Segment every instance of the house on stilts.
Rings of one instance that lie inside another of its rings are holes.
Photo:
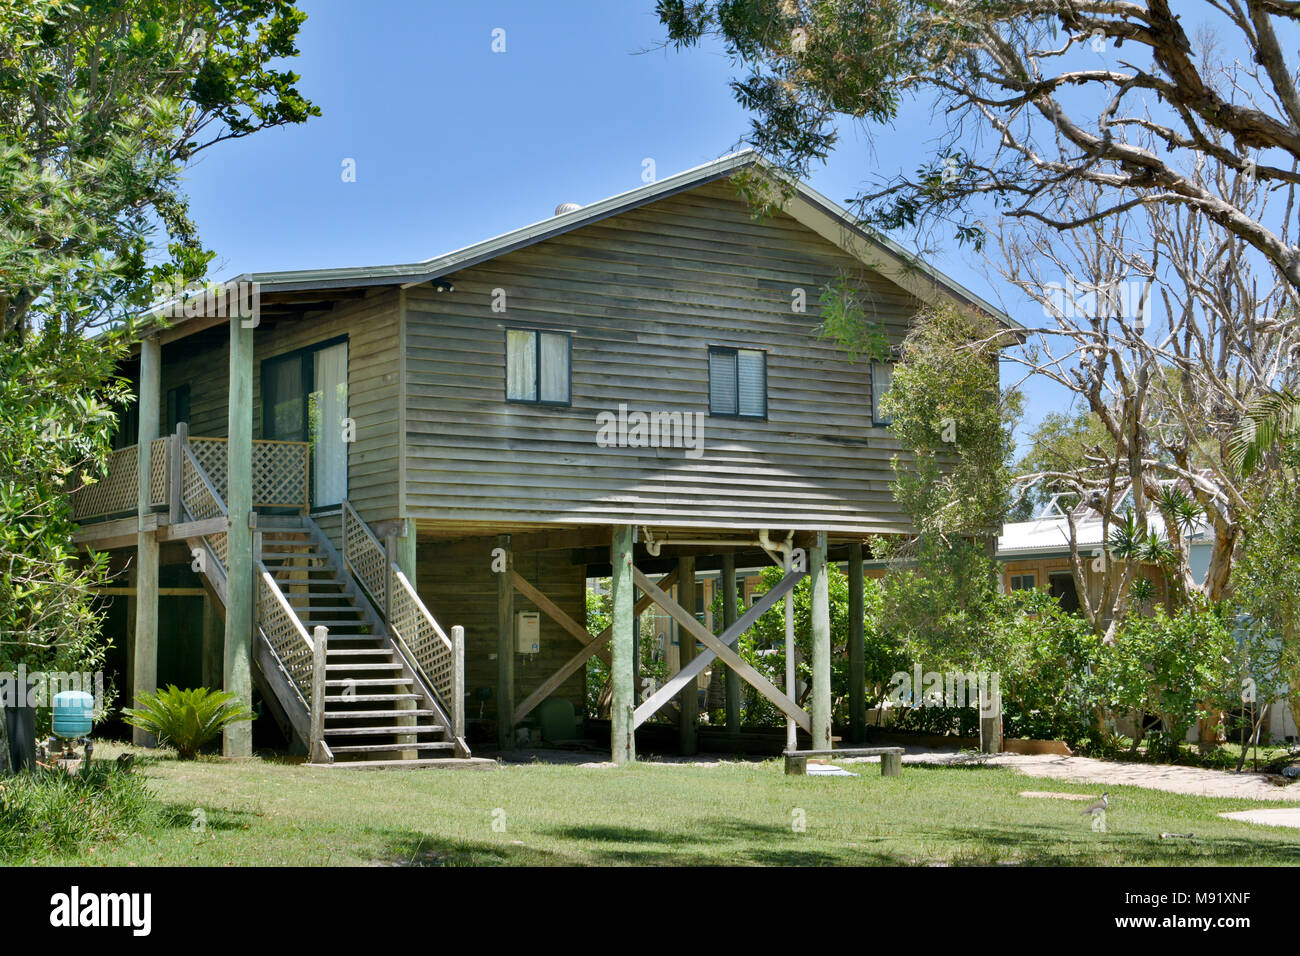
[[[221,687],[262,701],[264,712],[317,763],[445,761],[468,756],[474,740],[512,747],[517,725],[548,697],[584,706],[586,661],[597,655],[613,668],[612,755],[621,762],[635,753],[634,729],[663,707],[675,708],[684,752],[695,750],[698,728],[696,681],[715,658],[727,664],[729,706],[748,680],[820,748],[831,742],[826,562],[862,563],[868,537],[909,530],[891,492],[890,459],[898,449],[877,410],[890,366],[850,356],[819,333],[819,290],[846,281],[897,343],[920,307],[945,300],[1010,321],[991,306],[886,240],[861,229],[843,209],[801,184],[775,215],[755,219],[731,178],[766,166],[748,150],[580,208],[434,259],[408,264],[243,275],[228,295],[187,302],[146,330],[122,372],[136,382],[138,401],[124,418],[107,473],[75,497],[79,545],[108,553],[121,574],[109,615],[125,698],[167,682]],[[812,579],[814,647],[810,713],[735,655],[735,638],[807,574]],[[718,638],[695,615],[695,575],[784,560],[796,550],[805,557],[744,616],[730,607]],[[634,692],[634,617],[653,603],[670,615],[684,634],[677,673],[649,696]],[[609,630],[593,639],[585,627],[587,579],[610,576],[613,613]],[[246,723],[226,732],[227,755],[252,752]],[[541,626],[521,644],[517,615],[537,611]],[[864,711],[860,689],[853,702],[855,727]]]

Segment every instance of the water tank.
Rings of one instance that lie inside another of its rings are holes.
[[[78,738],[88,736],[92,729],[94,705],[92,694],[80,691],[65,691],[57,694],[54,699],[52,716],[54,735],[65,738]]]

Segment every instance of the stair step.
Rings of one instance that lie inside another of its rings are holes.
[[[362,656],[373,656],[377,654],[386,654],[391,657],[393,653],[390,648],[384,647],[377,648],[373,650],[367,649],[348,648],[344,649],[327,647],[327,656],[353,657]]]
[[[351,663],[331,664],[327,662],[326,669],[327,673],[331,671],[364,671],[368,672],[379,671],[401,671],[402,665],[398,663]]]
[[[359,753],[396,752],[408,750],[426,751],[431,750],[451,750],[455,746],[452,742],[440,741],[438,742],[400,744],[356,745],[330,746],[330,750],[335,754],[344,753]]]
[[[358,727],[334,728],[328,729],[324,732],[327,738],[335,736],[398,735],[405,735],[439,733],[446,729],[440,724],[419,724],[411,726],[397,726],[393,725]]]
[[[424,709],[396,710],[331,711],[327,709],[324,715],[325,720],[342,719],[348,720],[397,717],[426,716],[437,716],[436,711]],[[327,728],[326,733],[332,732]]]
[[[420,695],[412,693],[406,694],[396,693],[392,694],[362,695],[354,695],[347,697],[340,695],[326,695],[325,703],[339,703],[343,704],[352,703],[379,702],[386,702],[402,700],[420,700]]]
[[[324,683],[327,688],[336,687],[373,687],[403,685],[411,685],[414,681],[410,678],[390,677],[385,678],[337,679],[327,679]]]

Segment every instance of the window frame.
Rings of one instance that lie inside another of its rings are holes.
[[[873,427],[889,427],[892,423],[892,417],[882,419],[876,396],[877,366],[886,366],[890,368],[891,386],[892,388],[892,370],[896,360],[892,358],[886,359],[872,358],[870,369],[870,390],[872,423]],[[880,395],[883,399],[884,392]]]
[[[1037,572],[1028,571],[1024,572],[1016,572],[1008,574],[1008,592],[1019,590],[1033,590],[1037,589]],[[1030,580],[1030,584],[1026,587],[1017,588],[1015,582],[1019,579],[1022,583],[1026,577]]]
[[[573,403],[573,332],[555,329],[508,326],[503,329],[504,361],[503,393],[506,403],[559,408],[571,408]],[[509,369],[510,357],[509,340],[511,332],[531,333],[534,338],[534,366],[535,398],[512,398],[509,394]],[[567,365],[566,390],[566,397],[565,401],[545,400],[541,398],[542,386],[542,352],[541,339],[542,335],[550,335],[563,336],[567,345],[566,358]]]
[[[768,349],[751,346],[731,346],[709,345],[706,358],[707,368],[709,377],[708,390],[709,418],[755,421],[767,421],[769,413],[768,377]],[[763,378],[762,383],[763,410],[761,414],[745,413],[740,411],[739,355],[742,351],[759,353],[762,357]],[[736,412],[723,412],[715,411],[712,404],[712,357],[715,353],[728,354],[732,357],[732,367],[735,378]]]

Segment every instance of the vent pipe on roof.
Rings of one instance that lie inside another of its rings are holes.
[[[560,215],[581,209],[581,205],[573,202],[565,202],[558,205],[555,210],[555,215]]]

